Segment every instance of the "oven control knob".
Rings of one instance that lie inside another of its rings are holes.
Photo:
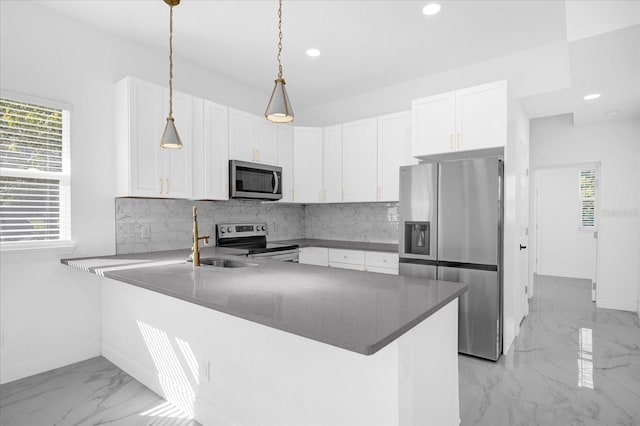
[[[231,227],[227,227],[226,231],[228,232],[232,232],[232,228]]]
[[[265,226],[263,224],[260,229],[263,231],[265,230]]]
[[[221,226],[220,231],[221,233],[225,233],[226,231],[223,226],[222,228]]]

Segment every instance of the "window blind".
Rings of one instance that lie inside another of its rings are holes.
[[[579,174],[579,187],[580,209],[580,227],[585,228],[591,228],[595,227],[596,218],[595,215],[596,178],[596,170],[591,169],[589,170],[581,170]]]
[[[70,239],[69,224],[69,182],[67,121],[68,111],[0,97],[0,242],[5,243],[33,241],[43,241],[66,240]]]

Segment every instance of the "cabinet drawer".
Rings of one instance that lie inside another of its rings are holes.
[[[398,260],[398,253],[378,252],[366,252],[366,259],[365,263],[367,267],[373,267],[392,268],[397,270],[399,261]]]
[[[329,249],[329,263],[339,263],[356,264],[364,266],[365,262],[365,256],[363,251],[352,250],[336,249]]]
[[[365,271],[365,269],[364,264],[341,263],[339,262],[331,262],[330,261],[329,266],[335,268],[348,269],[352,270]]]

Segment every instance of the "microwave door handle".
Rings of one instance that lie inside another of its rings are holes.
[[[278,193],[279,183],[279,179],[276,171],[273,171],[274,184],[274,188],[273,193],[276,194]]]

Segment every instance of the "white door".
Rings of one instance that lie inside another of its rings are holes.
[[[472,150],[505,146],[507,133],[507,107],[506,82],[502,81],[456,91],[456,129],[455,144],[457,150]]]
[[[192,97],[186,94],[174,91],[173,96],[173,115],[176,128],[184,147],[177,149],[161,149],[162,165],[161,171],[164,182],[164,196],[174,198],[190,198],[192,195],[192,180],[193,176],[192,169],[193,160],[192,155],[192,147],[193,149],[192,136],[193,132],[192,125]],[[169,100],[168,89],[164,89],[164,93],[165,117],[168,113],[168,104]]]
[[[417,160],[411,156],[411,115],[410,111],[397,113],[378,117],[378,178],[377,201],[399,201],[399,167],[401,166],[417,164]]]
[[[451,92],[412,101],[412,155],[417,157],[426,155],[439,154],[454,151],[455,149],[454,141],[455,123],[455,92]]]
[[[255,116],[229,107],[229,159],[248,161],[255,161],[255,149],[253,143]]]
[[[557,168],[541,169],[536,171],[537,228],[536,237],[537,254],[536,269],[537,274],[586,279],[596,282],[596,265],[597,243],[595,236],[595,228],[581,226],[581,200],[579,194],[580,184],[579,180],[580,170],[587,166],[569,166]]]
[[[321,199],[322,187],[322,128],[310,127],[294,127],[294,200],[297,202],[319,202]]]
[[[203,167],[204,175],[204,194],[206,199],[225,200],[229,199],[229,166],[228,143],[229,139],[228,122],[228,107],[208,101],[204,101],[204,163]],[[193,160],[196,161],[196,155]]]
[[[377,171],[377,117],[343,124],[343,145],[342,169],[343,201],[358,202],[367,202],[376,201]]]
[[[255,161],[263,164],[276,165],[278,159],[277,152],[277,125],[268,121],[263,117],[256,116],[254,124],[254,132]]]
[[[524,316],[528,315],[529,311],[528,295],[530,291],[529,276],[529,257],[530,253],[529,242],[529,162],[529,145],[525,139],[520,139],[518,143],[518,170],[517,183],[518,187],[517,196],[517,218],[518,228],[520,235],[520,279],[521,289],[520,293],[521,314]]]
[[[287,124],[277,124],[278,148],[278,164],[282,169],[282,197],[281,201],[289,202],[293,202],[294,148],[294,127]]]
[[[329,202],[338,202],[342,201],[342,125],[336,125],[323,128],[323,189],[324,191],[322,201]]]

